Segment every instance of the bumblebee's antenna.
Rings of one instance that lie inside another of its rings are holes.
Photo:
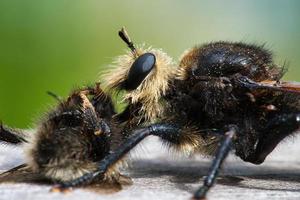
[[[127,45],[131,50],[134,55],[136,56],[138,55],[135,47],[134,46],[134,45],[129,36],[125,28],[126,27],[122,27],[122,28],[118,33],[121,38]]]
[[[61,97],[50,91],[45,92],[50,96],[52,97],[59,102],[62,102],[63,101]]]

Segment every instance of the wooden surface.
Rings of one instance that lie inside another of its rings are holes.
[[[159,142],[154,138],[149,138],[132,153],[132,163],[130,169],[123,172],[133,178],[133,185],[125,188],[119,192],[110,194],[99,194],[80,189],[75,190],[69,194],[49,193],[50,186],[43,186],[32,184],[0,184],[0,200],[11,200],[15,199],[28,200],[68,199],[72,200],[81,199],[104,199],[113,200],[122,199],[126,200],[133,199],[189,199],[198,186],[202,183],[203,178],[206,174],[211,160],[199,157],[188,158],[172,154],[161,146]],[[282,143],[267,159],[264,164],[258,166],[242,162],[239,158],[232,156],[226,162],[216,185],[209,193],[208,199],[213,200],[232,200],[239,199],[248,200],[270,199],[274,200],[291,199],[300,199],[300,137],[297,138],[290,138]],[[5,145],[0,145],[0,171],[5,170],[23,162],[23,154],[22,149]]]

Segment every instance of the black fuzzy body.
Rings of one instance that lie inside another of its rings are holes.
[[[20,131],[8,128],[1,125],[0,133],[4,139],[0,138],[4,142],[12,144],[24,144],[24,150],[27,154],[25,163],[0,175],[0,182],[49,182],[60,183],[77,179],[88,173],[92,173],[100,169],[98,167],[100,161],[117,149],[124,139],[122,135],[122,125],[115,123],[113,116],[116,114],[112,100],[110,96],[103,92],[98,83],[92,87],[86,87],[74,90],[67,99],[62,99],[56,96],[54,97],[59,101],[57,106],[46,114],[38,124],[34,132],[28,132]],[[119,169],[120,164],[125,163],[121,161],[116,163],[108,168],[106,172],[100,177],[90,182],[86,186],[91,189],[99,191],[102,187],[105,192],[121,190],[122,185],[132,184],[130,179],[120,174]]]
[[[32,170],[53,181],[69,181],[81,176],[85,173],[97,170],[97,163],[105,157],[115,146],[119,144],[119,140],[120,128],[113,122],[112,117],[115,113],[114,107],[111,98],[102,91],[97,83],[95,87],[93,87],[75,90],[66,100],[62,100],[55,109],[47,114],[39,124],[36,132],[29,141],[28,150],[28,165]]]

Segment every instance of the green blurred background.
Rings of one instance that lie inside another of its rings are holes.
[[[44,113],[50,105],[54,105],[55,101],[45,93],[49,90],[65,97],[72,88],[98,80],[98,73],[109,65],[114,57],[124,52],[125,46],[117,36],[117,31],[121,26],[125,25],[134,41],[138,43],[145,43],[163,49],[176,60],[185,49],[206,42],[220,40],[241,41],[260,44],[264,43],[275,52],[275,60],[280,64],[289,61],[289,70],[284,79],[300,81],[300,1],[296,0],[231,0],[221,1],[209,0],[203,1],[157,0],[147,1],[135,0],[129,1],[69,0],[0,0],[0,119],[8,125],[23,128],[31,127],[33,121]]]

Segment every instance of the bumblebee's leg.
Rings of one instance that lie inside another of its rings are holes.
[[[236,134],[236,130],[234,128],[230,128],[230,130],[229,131],[225,133],[224,138],[220,143],[220,145],[218,149],[215,157],[209,170],[209,174],[205,177],[204,181],[203,186],[198,189],[194,194],[193,199],[197,200],[204,199],[205,199],[206,194],[208,191],[213,185],[217,176],[218,176],[219,170],[223,162],[227,156],[231,148],[232,141],[234,138]]]
[[[102,90],[98,81],[95,85],[96,86],[90,86],[79,89],[73,92],[75,93],[82,94],[86,96],[88,95],[92,95],[93,96],[89,101],[93,107],[100,118],[106,118],[111,119],[114,114],[115,116],[116,112],[111,97]]]
[[[94,96],[93,97],[91,100],[91,102],[100,118],[107,118],[111,119],[113,115],[117,114],[116,113],[113,102],[110,96],[103,91],[100,86],[100,83],[96,83],[96,85],[92,92]]]
[[[141,141],[146,137],[150,135],[155,135],[161,137],[168,135],[171,137],[177,137],[181,129],[171,124],[155,124],[147,127],[135,130],[131,136],[114,152],[110,154],[103,159],[98,163],[98,170],[94,172],[85,174],[83,176],[68,182],[62,183],[54,187],[51,191],[62,191],[66,190],[71,187],[79,186],[91,182],[95,177],[99,177],[103,176],[107,169],[123,157],[127,153],[132,149]]]
[[[0,142],[4,142],[12,144],[19,144],[25,142],[26,142],[25,135],[26,135],[25,131],[21,131],[23,130],[9,128],[5,126],[0,122]]]
[[[27,164],[23,164],[19,165],[15,167],[1,173],[0,172],[0,177],[7,174],[13,173],[19,170],[20,169],[27,167]]]

